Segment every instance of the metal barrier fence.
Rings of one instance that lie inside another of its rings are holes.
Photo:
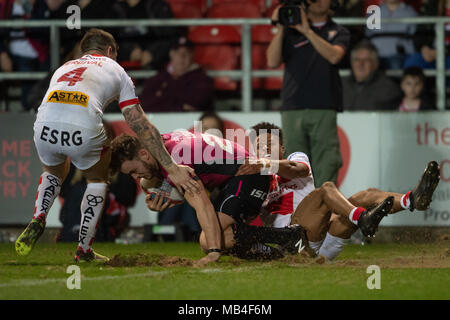
[[[115,27],[144,26],[148,27],[157,26],[193,26],[216,25],[234,25],[242,27],[241,46],[241,70],[213,71],[207,72],[211,76],[227,76],[233,79],[241,79],[242,107],[243,112],[250,112],[252,104],[252,78],[280,76],[283,72],[279,70],[252,70],[251,40],[251,28],[255,25],[270,25],[270,19],[247,19],[243,18],[223,19],[208,19],[163,19],[141,20],[81,20],[81,27]],[[445,23],[450,23],[450,17],[416,17],[414,18],[382,19],[382,24],[389,23],[416,24],[429,24],[435,26],[437,57],[435,70],[426,70],[426,76],[436,76],[437,110],[445,110],[446,102],[446,88],[445,79],[446,75],[445,64]],[[2,20],[0,24],[0,28],[29,28],[46,27],[50,28],[50,60],[52,71],[59,66],[60,28],[66,28],[66,20],[48,20],[44,21],[36,20]],[[46,77],[46,72],[2,72],[0,76],[0,80],[34,80]],[[366,18],[333,18],[338,24],[347,25],[366,25]],[[146,78],[154,75],[156,71],[129,71],[130,76],[137,78]],[[387,75],[401,75],[401,70],[393,70]],[[341,75],[349,74],[349,70],[342,70]]]

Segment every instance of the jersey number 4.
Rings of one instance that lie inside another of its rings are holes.
[[[76,69],[75,69],[64,74],[56,81],[59,82],[69,82],[68,85],[69,86],[73,86],[78,82],[83,80],[84,79],[80,76],[86,71],[87,67],[81,67]]]

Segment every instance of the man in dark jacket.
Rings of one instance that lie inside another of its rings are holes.
[[[170,51],[170,62],[166,69],[162,70],[155,76],[148,79],[144,84],[142,93],[140,99],[144,112],[165,112],[188,111],[204,111],[211,110],[214,91],[213,81],[194,61],[193,44],[183,37],[175,42]]]
[[[349,111],[361,111],[392,110],[397,109],[402,96],[400,88],[395,82],[386,76],[383,72],[379,70],[379,61],[376,48],[369,41],[364,41],[357,45],[351,52],[351,59],[352,75],[343,79],[343,90],[344,110]]]

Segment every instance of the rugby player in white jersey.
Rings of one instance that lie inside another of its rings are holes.
[[[275,227],[283,227],[293,224],[298,224],[306,229],[309,245],[316,253],[328,260],[333,260],[340,252],[346,242],[359,227],[365,236],[373,236],[381,219],[388,213],[392,214],[404,210],[426,210],[430,205],[433,193],[438,184],[440,169],[436,162],[432,161],[428,164],[417,185],[414,189],[405,194],[394,193],[372,188],[359,192],[346,199],[332,182],[326,182],[319,188],[314,188],[314,181],[307,155],[301,152],[296,152],[283,159],[284,151],[281,128],[270,123],[262,122],[251,128],[257,133],[254,144],[258,155],[263,158],[259,163],[247,164],[241,166],[236,175],[257,173],[264,166],[278,168],[272,182],[271,189],[263,206],[263,210],[269,213],[267,221]]]
[[[100,29],[91,29],[84,36],[80,44],[83,55],[80,59],[69,61],[55,71],[43,100],[39,108],[34,126],[34,139],[37,151],[43,166],[43,171],[38,185],[33,219],[15,243],[16,252],[20,255],[28,255],[43,232],[45,227],[46,217],[54,201],[59,194],[61,186],[68,173],[70,161],[82,171],[87,181],[87,187],[81,203],[81,219],[78,246],[75,255],[75,261],[107,260],[108,258],[94,252],[92,248],[97,224],[105,203],[110,157],[109,143],[102,122],[104,108],[112,101],[118,99],[120,108],[129,126],[137,135],[142,144],[169,173],[169,178],[181,192],[196,193],[199,189],[193,169],[175,163],[163,145],[159,131],[148,120],[140,105],[131,79],[116,61],[118,46],[112,35]]]

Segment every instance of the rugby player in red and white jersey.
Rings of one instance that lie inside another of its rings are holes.
[[[429,207],[433,193],[439,182],[439,165],[433,161],[428,164],[416,187],[411,191],[405,194],[394,193],[372,188],[359,192],[347,199],[339,191],[333,182],[327,182],[318,188],[314,188],[314,182],[308,158],[304,153],[296,152],[288,156],[288,159],[282,160],[284,152],[281,127],[266,122],[262,122],[252,127],[256,134],[254,145],[260,157],[267,157],[256,163],[242,165],[236,174],[252,174],[261,170],[263,166],[276,168],[276,173],[272,179],[271,188],[263,208],[270,215],[268,221],[277,227],[284,227],[291,224],[298,224],[306,229],[310,247],[318,254],[328,260],[332,260],[340,253],[347,239],[360,227],[364,235],[373,236],[380,221],[387,213],[394,213],[407,209],[412,210],[425,210]],[[373,224],[367,225],[364,220],[367,212],[380,213]],[[364,208],[375,208],[368,211]]]
[[[141,108],[131,79],[116,61],[118,46],[112,35],[100,29],[91,29],[84,36],[80,44],[83,57],[69,61],[55,71],[43,100],[39,108],[34,126],[34,141],[44,169],[39,181],[37,192],[33,219],[16,241],[16,250],[19,255],[28,255],[45,228],[46,217],[55,199],[59,194],[61,185],[68,173],[70,161],[82,171],[87,181],[87,186],[81,205],[81,219],[78,245],[75,256],[75,261],[107,260],[107,258],[96,253],[92,249],[97,223],[104,206],[111,153],[108,147],[109,143],[102,122],[104,108],[112,101],[118,99],[121,110],[129,126],[137,135],[142,145],[165,169],[171,182],[181,191],[198,192],[200,187],[194,179],[194,170],[186,166],[181,166],[175,163],[165,148],[158,131],[148,120]]]

